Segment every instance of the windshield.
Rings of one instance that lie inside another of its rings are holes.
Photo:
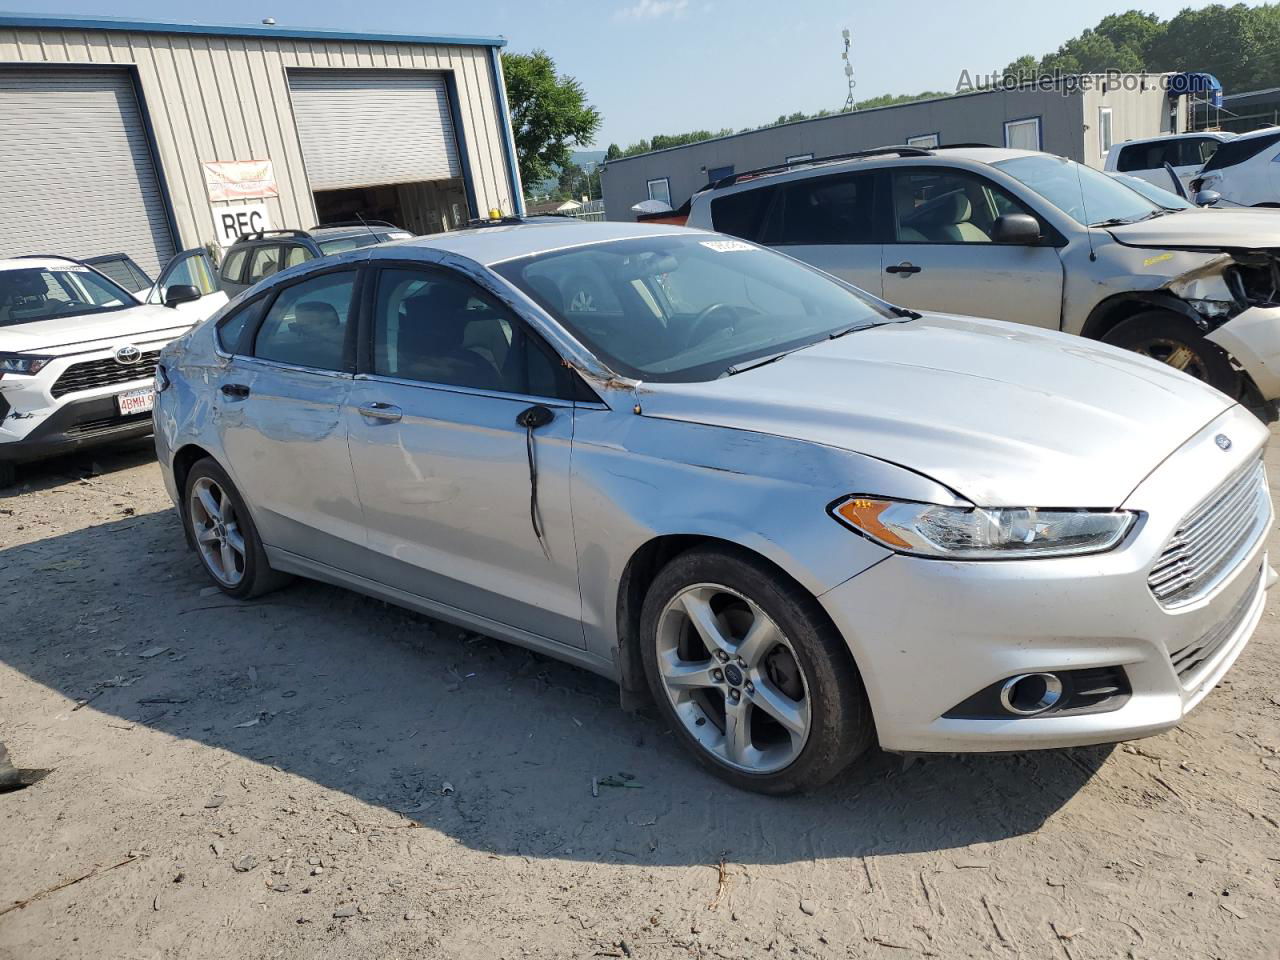
[[[682,382],[709,380],[733,371],[728,368],[817,342],[834,333],[896,320],[900,317],[838,282],[791,259],[740,240],[703,234],[657,236],[602,243],[529,257],[495,266],[495,270],[541,305],[617,373],[640,380]]]
[[[1139,193],[1156,204],[1171,210],[1189,209],[1194,208],[1193,204],[1172,192],[1140,178],[1123,174],[1112,174],[1115,180]]]
[[[137,305],[137,301],[108,279],[85,267],[69,267],[63,268],[21,268],[0,271],[0,327],[11,326],[71,316],[104,312]]]
[[[330,255],[341,253],[379,243],[386,238],[366,233],[324,241],[317,241],[323,254]]]
[[[1081,224],[1096,226],[1132,222],[1162,213],[1162,208],[1109,176],[1091,168],[1057,156],[1041,154],[1000,161],[994,165],[1024,184]]]

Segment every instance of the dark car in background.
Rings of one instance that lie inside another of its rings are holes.
[[[311,259],[332,255],[390,240],[407,239],[413,234],[388,222],[379,220],[363,220],[317,225],[308,231],[287,229],[262,231],[243,235],[226,250],[220,273],[223,288],[230,297],[234,297],[264,278]]]

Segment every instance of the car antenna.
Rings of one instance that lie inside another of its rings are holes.
[[[377,240],[377,234],[368,223],[361,213],[356,212],[356,216],[368,232]]]
[[[1089,216],[1087,212],[1087,205],[1084,194],[1079,162],[1072,161],[1076,166],[1076,173],[1078,188],[1080,195],[1082,209],[1088,242],[1089,248],[1089,258],[1091,262],[1096,262],[1097,258],[1093,243],[1092,232],[1092,227]]]

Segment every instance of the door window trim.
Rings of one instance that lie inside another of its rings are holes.
[[[251,328],[247,326],[242,333],[242,344],[248,346],[250,353],[236,354],[235,358],[279,369],[352,378],[356,371],[356,338],[362,315],[364,288],[369,267],[364,263],[343,263],[328,265],[263,292],[262,297],[269,299]],[[312,367],[255,356],[257,335],[282,292],[325,275],[354,271],[353,287],[344,339],[343,369]]]
[[[354,374],[357,380],[391,383],[503,399],[527,400],[531,402],[567,406],[589,403],[604,405],[580,376],[516,307],[470,275],[444,264],[417,260],[380,260],[365,267],[366,276],[361,289],[361,321]],[[412,270],[459,279],[471,285],[489,305],[510,315],[534,349],[542,349],[557,371],[564,370],[560,378],[568,393],[584,393],[583,398],[532,395],[384,375],[376,373],[373,364],[376,329],[376,298],[380,274],[385,270]],[[590,392],[592,399],[584,398]]]

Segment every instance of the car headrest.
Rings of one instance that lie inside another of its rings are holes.
[[[903,219],[903,224],[914,228],[953,225],[969,221],[973,209],[968,198],[962,190],[956,190],[926,202]]]
[[[340,319],[336,309],[333,305],[322,301],[305,301],[296,305],[294,313],[295,321],[310,330],[314,331],[336,329],[340,327]]]
[[[0,294],[11,299],[46,296],[49,291],[43,272],[35,269],[25,269],[0,273]]]

